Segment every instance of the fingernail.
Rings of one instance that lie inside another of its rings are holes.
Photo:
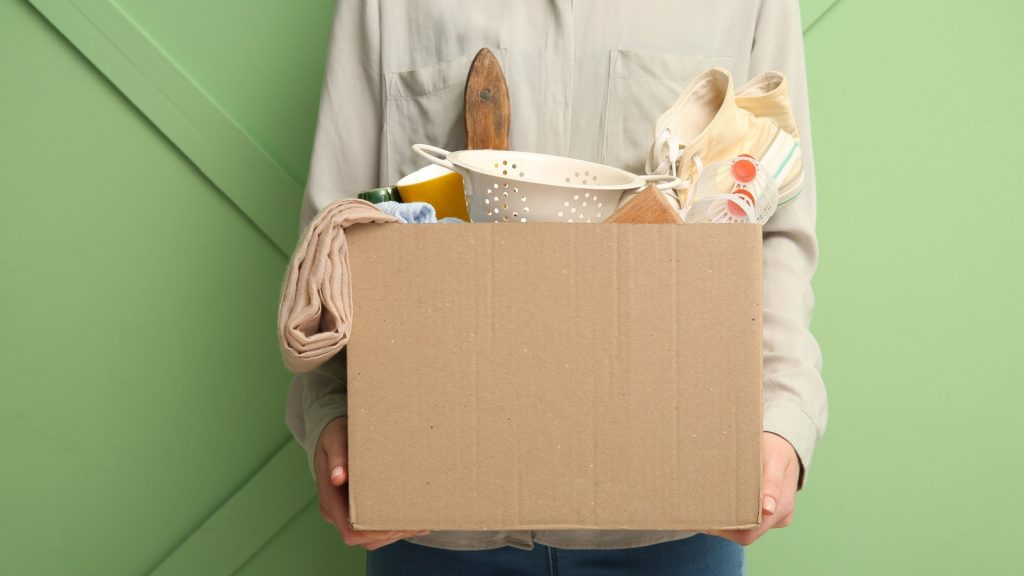
[[[769,514],[773,514],[776,510],[776,505],[777,507],[776,501],[772,496],[766,496],[764,502],[764,510],[768,512]]]
[[[331,470],[331,480],[335,480],[339,477],[344,474],[344,472],[343,467],[339,466],[337,466]]]
[[[428,530],[424,530],[419,532],[416,534],[419,536],[421,536],[427,535],[431,532]]]

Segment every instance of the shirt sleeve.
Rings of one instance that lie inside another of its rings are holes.
[[[821,374],[822,359],[819,345],[809,329],[815,300],[811,282],[816,269],[819,255],[816,234],[816,187],[801,19],[797,0],[763,0],[756,26],[750,62],[750,77],[769,70],[778,70],[786,75],[792,107],[798,125],[805,178],[802,192],[790,202],[780,208],[764,228],[764,430],[780,435],[793,445],[802,465],[799,484],[803,486],[815,446],[824,433],[827,419],[827,397]]]
[[[338,0],[335,9],[323,83],[311,162],[300,213],[300,239],[318,211],[340,199],[357,197],[358,192],[379,186],[381,133],[383,123],[382,90],[383,79],[380,64],[380,31],[378,2],[370,0],[350,1]],[[347,400],[346,393],[347,371],[346,357],[344,350],[315,371],[294,375],[286,401],[286,422],[293,436],[306,450],[310,472],[314,477],[314,457],[321,431],[333,419],[346,415]]]

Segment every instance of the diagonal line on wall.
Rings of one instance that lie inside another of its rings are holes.
[[[804,0],[800,1],[801,19],[803,26],[803,31],[805,36],[809,30],[837,4],[841,0]]]
[[[287,443],[256,473],[179,545],[158,564],[151,574],[157,576],[191,576],[197,574],[222,575],[232,574],[277,534],[285,525],[310,504],[312,495],[312,481],[307,472],[306,456],[301,447],[289,438]]]
[[[261,230],[285,256],[291,253],[297,237],[301,187],[215,102],[126,14],[110,0],[28,0],[91,62]]]

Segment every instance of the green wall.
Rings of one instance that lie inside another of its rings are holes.
[[[283,425],[283,403],[289,376],[280,364],[274,332],[277,297],[312,141],[332,0],[286,4],[278,1],[0,0],[0,385],[0,574],[360,574],[364,555],[346,548],[319,516],[302,457]],[[791,528],[772,533],[749,549],[752,575],[1010,573],[1024,505],[1015,495],[1024,427],[1014,413],[1024,402],[1016,328],[1024,319],[1020,298],[1023,195],[1018,191],[1016,130],[1024,129],[1019,76],[1024,5],[1010,0],[969,3],[844,0],[805,3],[806,44],[818,178],[820,261],[814,327],[824,351],[831,417]],[[232,171],[240,165],[269,176],[254,188]]]
[[[883,0],[842,0],[806,35],[819,191],[819,234],[822,258],[815,286],[818,300],[813,327],[824,349],[824,371],[830,395],[830,421],[793,526],[752,550],[758,574],[1019,574],[1014,549],[1023,534],[1024,504],[1016,493],[1024,470],[1020,447],[1024,426],[1017,412],[1024,403],[1024,365],[1021,361],[1023,227],[1014,220],[1024,209],[1024,197],[1015,181],[1019,172],[1024,110],[1020,107],[1023,3],[1008,0],[979,2],[894,2]]]
[[[152,571],[289,441],[282,410],[289,376],[281,364],[275,334],[277,298],[286,258],[192,163],[26,1],[2,0],[0,4],[0,195],[0,455],[0,575],[143,574]],[[298,526],[286,525],[282,542],[321,543],[314,556],[298,558],[311,566],[360,562],[359,554],[342,550],[321,519],[313,523],[304,505]],[[311,141],[327,29],[321,24],[314,60],[308,64],[316,79],[305,90],[304,124],[291,123],[294,138]],[[294,461],[305,504],[313,497],[303,460]],[[207,562],[196,562],[188,573],[208,575]]]

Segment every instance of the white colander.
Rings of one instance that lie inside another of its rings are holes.
[[[463,178],[468,212],[472,222],[601,222],[613,212],[626,192],[639,189],[651,182],[665,182],[658,186],[668,188],[676,183],[670,175],[639,176],[617,168],[587,161],[536,153],[498,150],[465,150],[452,152],[424,144],[414,144],[413,150],[431,162],[459,173]]]

